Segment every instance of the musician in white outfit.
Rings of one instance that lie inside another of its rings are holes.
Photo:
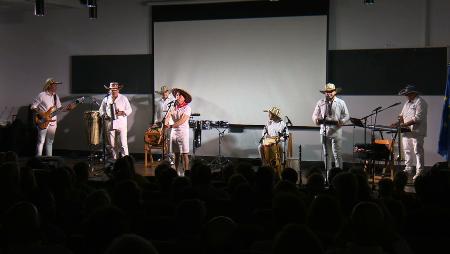
[[[334,84],[330,83],[327,83],[324,90],[319,91],[325,95],[325,98],[320,99],[317,103],[313,112],[312,119],[315,124],[320,126],[321,141],[323,148],[324,155],[328,155],[324,159],[326,163],[325,165],[327,173],[327,178],[332,165],[332,156],[334,157],[335,167],[343,168],[342,149],[342,127],[350,118],[349,112],[345,102],[336,96],[337,92],[339,92],[341,88],[336,88]]]
[[[163,122],[164,119],[163,119],[168,111],[170,105],[171,107],[175,100],[174,96],[170,93],[170,90],[168,86],[164,85],[163,85],[160,90],[160,91],[155,92],[161,96],[159,98],[155,99],[155,103],[154,118],[153,123],[156,124]],[[173,121],[172,123],[169,124],[173,124]]]
[[[270,165],[272,159],[276,158],[270,158],[270,154],[266,154],[267,149],[264,149],[266,144],[266,146],[276,145],[280,145],[282,150],[284,147],[283,143],[288,139],[289,133],[286,123],[282,119],[281,112],[279,108],[274,106],[268,110],[264,110],[264,112],[268,112],[268,117],[269,119],[263,129],[261,141],[258,147],[259,154],[263,165]],[[280,161],[279,163],[283,162],[281,160],[282,154],[278,154]],[[276,143],[270,143],[274,141]]]
[[[126,155],[129,155],[127,139],[127,118],[132,112],[132,108],[127,97],[119,93],[119,90],[124,86],[116,82],[111,82],[108,87],[104,87],[109,90],[108,95],[103,99],[99,109],[100,116],[104,116],[105,122],[104,130],[106,131],[107,139],[107,148],[110,155],[114,160],[118,158],[118,156],[122,157]],[[116,135],[119,135],[120,139],[120,144],[116,143]]]
[[[153,124],[150,128],[158,128],[158,129],[163,127],[165,121],[164,117],[167,117],[167,113],[171,107],[174,107],[175,99],[170,90],[168,86],[164,85],[160,88],[160,91],[155,92],[161,96],[155,100],[155,104],[154,113]],[[163,156],[168,155],[167,157],[172,165],[173,163],[173,156],[171,151],[170,142],[170,138],[171,130],[168,128],[164,128],[163,131],[161,130],[160,134],[164,136],[165,144],[164,149],[165,148]],[[169,121],[169,125],[173,125],[174,123],[170,117]]]
[[[175,107],[172,107],[168,114],[168,116],[165,121],[165,125],[167,128],[171,128],[171,140],[172,152],[175,153],[175,168],[178,170],[179,163],[182,156],[182,161],[184,173],[185,171],[189,170],[189,159],[188,155],[189,151],[189,120],[191,113],[191,107],[187,104],[192,101],[191,95],[187,91],[177,88],[172,89],[172,93],[176,100],[175,103]],[[169,119],[172,119],[174,123],[172,124],[169,123]]]
[[[413,171],[414,164],[416,168],[416,172],[413,178],[415,180],[419,175],[423,173],[424,167],[424,139],[427,134],[427,102],[421,97],[420,97],[414,85],[408,85],[398,93],[400,95],[404,95],[408,99],[405,103],[399,116],[399,121],[391,126],[398,127],[399,123],[401,127],[405,127],[411,130],[411,132],[402,133],[402,147],[404,152],[405,166],[404,171],[411,175]]]
[[[34,111],[35,114],[42,115],[46,113],[50,113],[62,107],[59,97],[56,93],[57,89],[57,85],[63,83],[54,80],[53,78],[48,78],[45,82],[43,87],[43,91],[39,93],[37,97],[33,101],[30,108]],[[37,126],[38,133],[36,151],[36,156],[42,156],[43,148],[45,143],[46,156],[52,156],[52,145],[54,141],[57,125],[57,117],[55,114],[48,123],[48,126],[40,128],[41,127]],[[72,109],[76,106],[73,104],[69,104],[61,111],[67,111]]]

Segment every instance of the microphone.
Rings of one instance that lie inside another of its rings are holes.
[[[288,116],[285,116],[287,120],[287,124],[291,126],[293,125],[291,121]]]
[[[376,108],[371,112],[374,112],[379,110],[383,107],[380,106]]]
[[[389,107],[391,107],[396,106],[401,104],[401,102],[396,102],[398,103],[395,103]]]

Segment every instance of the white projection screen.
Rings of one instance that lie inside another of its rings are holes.
[[[227,121],[231,124],[254,125],[263,125],[267,120],[267,114],[262,111],[272,106],[280,107],[282,114],[289,117],[295,126],[312,126],[311,116],[316,102],[322,95],[318,92],[326,83],[327,35],[327,15],[309,16],[278,17],[233,19],[154,22],[154,65],[155,91],[164,84],[185,89],[191,93],[193,100],[191,104],[192,112],[201,114],[199,119],[215,121]]]

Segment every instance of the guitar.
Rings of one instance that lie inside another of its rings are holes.
[[[39,129],[46,129],[48,126],[50,122],[54,122],[56,120],[52,120],[52,118],[64,109],[69,105],[55,109],[55,106],[53,106],[45,112],[41,112],[35,115],[34,120],[35,123]],[[86,97],[82,96],[69,104],[75,105],[76,105],[83,102],[85,98]]]

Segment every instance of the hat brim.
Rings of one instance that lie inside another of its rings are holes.
[[[400,95],[406,95],[411,94],[413,93],[418,94],[418,91],[411,90],[407,91],[409,90],[402,90],[397,94]]]
[[[104,88],[108,90],[119,90],[123,88],[123,85],[119,84],[120,85],[116,88],[111,88],[107,86],[104,85]]]
[[[185,102],[188,103],[190,103],[192,100],[192,96],[186,91],[182,89],[178,88],[173,88],[172,91],[173,96],[176,97],[177,92],[178,92],[185,98]]]
[[[166,92],[170,92],[170,90],[167,90],[163,91],[155,91],[156,94],[160,94],[161,95]]]
[[[336,91],[336,93],[339,93],[343,90],[339,87],[334,90],[320,90],[320,93],[324,93],[323,94],[327,92],[331,92]]]
[[[267,110],[263,110],[263,112],[268,112],[280,119],[281,119],[281,115],[279,114],[274,113],[273,111]]]

